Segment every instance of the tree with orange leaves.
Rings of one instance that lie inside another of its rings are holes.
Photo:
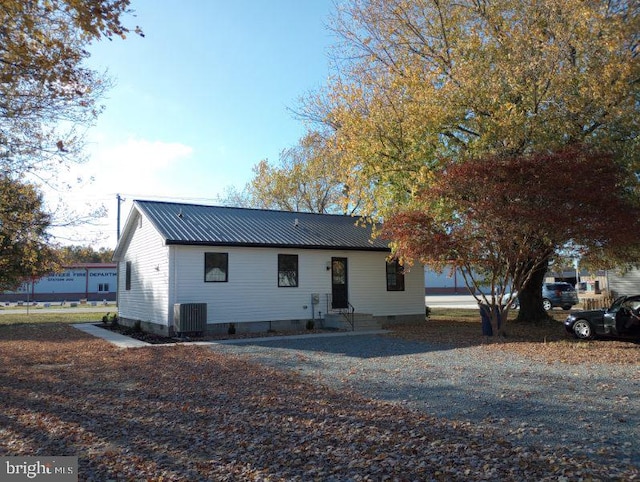
[[[89,57],[88,44],[100,39],[126,36],[130,29],[123,24],[123,17],[129,13],[130,0],[1,0],[0,5],[0,289],[14,286],[22,277],[35,275],[51,268],[56,263],[47,230],[52,222],[51,215],[46,210],[36,185],[27,183],[23,179],[38,179],[53,185],[66,177],[59,172],[71,163],[83,161],[84,133],[102,110],[99,101],[109,83],[105,76],[88,68],[84,62]],[[74,223],[73,214],[62,215],[66,224]],[[140,28],[132,29],[142,36]],[[99,208],[90,215],[100,213]]]
[[[441,269],[449,264],[460,269],[467,285],[479,302],[491,307],[493,332],[503,334],[505,325],[497,320],[505,320],[514,301],[512,297],[505,297],[506,293],[523,292],[538,269],[559,252],[575,252],[583,256],[635,245],[640,228],[640,207],[628,186],[627,174],[608,155],[574,147],[554,153],[510,157],[480,158],[461,163],[449,162],[430,187],[416,194],[422,208],[402,210],[385,221],[383,235],[395,241],[396,255],[407,262],[416,261]]]
[[[110,82],[105,76],[88,68],[83,62],[89,57],[88,44],[103,38],[125,37],[129,30],[123,23],[122,18],[129,13],[130,0],[98,0],[89,2],[82,0],[2,0],[0,7],[0,171],[15,174],[34,171],[40,177],[55,178],[62,164],[82,160],[83,131],[94,122],[102,109],[98,102]],[[133,31],[142,34],[137,26]]]
[[[306,99],[302,115],[331,129],[340,155],[335,170],[350,179],[350,187],[363,195],[360,213],[389,220],[398,210],[421,209],[420,196],[435,186],[451,163],[475,162],[559,153],[568,146],[582,145],[591,152],[604,152],[612,162],[631,173],[640,170],[639,80],[640,76],[640,12],[637,1],[625,0],[468,0],[347,0],[341,2],[331,25],[339,40],[334,55],[337,69],[324,90]],[[533,321],[548,317],[542,306],[541,286],[548,265],[535,262],[539,267],[521,298],[520,318]],[[613,263],[627,262],[629,250],[617,252]],[[640,193],[640,183],[629,175],[628,188]]]

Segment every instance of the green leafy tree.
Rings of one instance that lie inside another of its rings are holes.
[[[44,211],[42,197],[33,185],[20,182],[0,174],[0,290],[14,290],[24,281],[44,275],[57,269],[59,260],[54,250],[50,245],[47,230],[50,224],[50,215]]]
[[[610,153],[612,161],[630,171],[638,170],[638,118],[640,66],[638,60],[640,17],[636,1],[526,0],[353,0],[342,3],[332,25],[342,41],[336,48],[336,74],[322,92],[306,100],[305,115],[335,129],[336,144],[341,153],[341,166],[357,183],[352,186],[369,194],[362,205],[363,213],[378,213],[387,219],[399,209],[425,209],[419,195],[436,181],[449,161],[461,162],[562,151],[565,146],[580,144],[593,151]],[[545,318],[540,291],[546,265],[542,262],[522,298],[520,316],[533,320]],[[631,175],[626,178],[630,190],[638,190],[637,181]]]

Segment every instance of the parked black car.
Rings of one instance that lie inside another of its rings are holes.
[[[565,324],[566,331],[580,339],[590,339],[599,335],[640,339],[640,295],[618,297],[608,309],[581,311],[574,312],[567,317]]]
[[[564,282],[555,282],[551,283],[543,283],[542,290],[543,306],[546,312],[555,307],[560,307],[564,310],[570,310],[575,305],[579,303],[578,295],[575,289],[571,284]]]

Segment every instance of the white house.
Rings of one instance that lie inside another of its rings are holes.
[[[623,273],[613,270],[607,272],[608,284],[608,288],[614,296],[628,296],[640,294],[640,269],[634,268]]]
[[[248,209],[138,200],[134,202],[114,254],[114,259],[118,264],[118,307],[121,323],[131,325],[138,323],[146,330],[169,334],[179,331],[198,331],[184,321],[205,318],[208,332],[226,332],[232,324],[238,331],[256,331],[302,329],[310,319],[324,326],[340,324],[343,319],[352,328],[403,321],[424,320],[425,313],[423,268],[419,265],[406,272],[394,261],[386,261],[390,251],[383,239],[371,239],[371,227],[357,224],[357,217]]]

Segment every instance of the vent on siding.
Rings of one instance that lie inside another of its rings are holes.
[[[180,303],[178,304],[174,304],[174,330],[179,336],[184,333],[202,333],[206,330],[207,314],[207,303]]]

